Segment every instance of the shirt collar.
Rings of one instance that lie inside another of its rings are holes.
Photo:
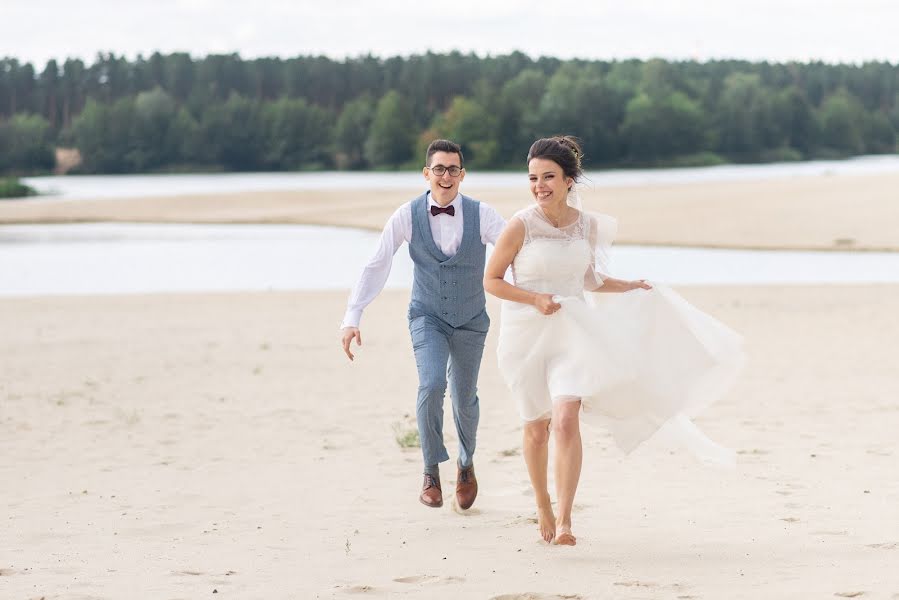
[[[457,210],[461,203],[461,193],[458,191],[456,197],[446,206],[454,206]],[[429,190],[428,193],[428,206],[440,206],[433,198]]]

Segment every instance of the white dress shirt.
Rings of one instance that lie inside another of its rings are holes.
[[[390,218],[383,229],[376,251],[364,269],[359,280],[351,292],[343,322],[341,327],[358,327],[364,310],[382,290],[388,278],[392,265],[393,257],[403,242],[410,243],[412,236],[412,210],[410,201],[399,207]],[[463,205],[460,193],[448,206],[454,206],[455,212],[454,217],[444,213],[432,216],[428,208],[428,218],[433,239],[440,250],[448,257],[455,255],[461,243],[463,232]],[[505,220],[491,207],[480,201],[479,208],[481,242],[494,245],[505,225]],[[439,206],[428,193],[428,206]]]

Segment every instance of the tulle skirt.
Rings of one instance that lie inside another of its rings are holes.
[[[690,420],[726,393],[740,371],[744,360],[741,337],[722,323],[699,310],[669,288],[657,284],[650,290],[636,290],[621,294],[590,294],[586,297],[557,297],[562,308],[552,315],[544,316],[530,306],[504,301],[497,357],[500,369],[517,402],[521,419],[531,421],[551,417],[553,399],[577,397],[582,399],[582,420],[599,422],[609,429],[620,449],[629,452],[662,429],[667,437],[676,439],[702,461],[721,464],[733,463],[733,453],[707,438]]]

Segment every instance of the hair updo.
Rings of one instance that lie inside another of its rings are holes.
[[[536,140],[530,148],[527,158],[527,163],[536,158],[552,160],[561,167],[565,176],[578,182],[583,174],[582,163],[583,154],[577,139],[571,136],[564,136],[560,135]]]

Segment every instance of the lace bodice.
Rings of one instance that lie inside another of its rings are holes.
[[[601,285],[602,276],[596,271],[605,272],[597,262],[596,252],[599,224],[597,217],[579,211],[577,219],[569,225],[561,227],[553,227],[537,205],[516,213],[515,217],[525,225],[525,238],[522,247],[511,264],[515,285],[526,290],[563,296],[581,296],[584,289],[594,289]]]

